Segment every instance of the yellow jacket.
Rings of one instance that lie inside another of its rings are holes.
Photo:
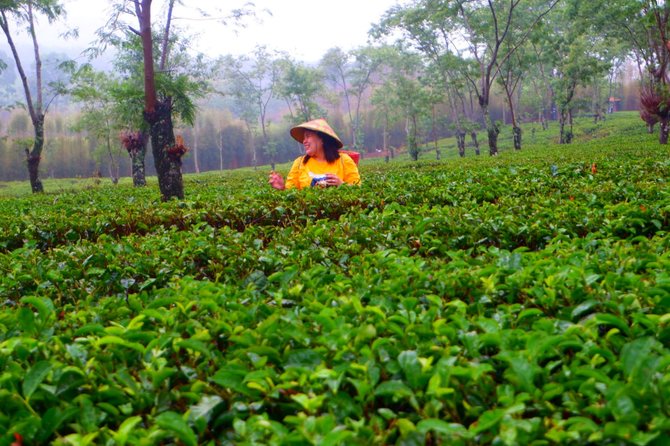
[[[346,154],[340,153],[340,158],[331,163],[324,161],[319,161],[310,157],[307,163],[303,163],[304,156],[297,158],[294,162],[290,170],[285,183],[287,189],[294,188],[303,189],[311,186],[313,176],[322,175],[328,173],[335,174],[347,184],[360,184],[360,177],[356,163]]]

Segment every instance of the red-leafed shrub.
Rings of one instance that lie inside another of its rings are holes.
[[[142,149],[144,146],[144,140],[143,136],[141,132],[123,131],[120,136],[121,142],[130,155],[132,156]]]
[[[645,87],[641,89],[640,98],[640,115],[645,122],[649,123],[649,120],[655,119],[655,122],[670,118],[670,100],[657,89],[649,87]]]
[[[180,134],[175,137],[175,144],[167,149],[168,156],[174,160],[179,160],[183,155],[189,151],[189,148],[185,146],[183,138]]]

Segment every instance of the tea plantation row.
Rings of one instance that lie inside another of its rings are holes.
[[[610,444],[665,445],[670,431],[670,204],[668,151],[644,135],[479,159],[362,164],[362,187],[280,192],[268,189],[263,171],[202,175],[187,179],[187,200],[160,204],[153,189],[109,188],[0,201],[0,445],[10,445],[20,433],[25,444],[283,444],[287,445],[388,444]]]

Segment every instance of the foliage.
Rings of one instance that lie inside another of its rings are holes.
[[[668,433],[670,319],[668,151],[646,135],[607,124],[612,136],[563,147],[550,144],[493,158],[387,163],[362,161],[363,186],[278,193],[266,187],[264,173],[250,170],[185,177],[189,187],[199,192],[183,201],[158,202],[150,190],[123,186],[0,200],[0,403],[0,444],[9,446],[18,432],[27,444],[462,444],[662,444]]]
[[[308,67],[303,64],[287,58],[281,62],[281,66],[282,76],[279,82],[278,93],[286,102],[289,108],[292,124],[294,124],[325,116],[325,112],[321,106],[316,102],[316,98],[323,88],[323,81],[321,72],[317,69]]]

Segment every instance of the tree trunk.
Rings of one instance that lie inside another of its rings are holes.
[[[120,175],[120,168],[118,163],[111,153],[110,154],[110,163],[108,167],[108,172],[110,176],[111,180],[114,185],[118,184]]]
[[[436,124],[436,114],[435,105],[433,105],[432,110],[432,136],[434,144],[434,146],[436,154],[436,160],[440,160],[441,156],[441,152],[439,148],[437,135]]]
[[[146,186],[146,179],[145,164],[146,150],[147,136],[146,131],[142,131],[141,133],[142,144],[135,151],[131,152],[132,175],[134,187],[142,187]]]
[[[33,122],[35,139],[34,139],[32,151],[26,150],[26,157],[32,193],[38,193],[43,192],[43,185],[39,177],[39,166],[41,159],[41,155],[44,144],[44,114],[37,116]]]
[[[484,116],[486,124],[489,148],[489,152],[491,156],[497,156],[498,152],[497,140],[500,130],[491,118],[487,107],[483,107]]]
[[[654,128],[655,124],[653,123],[648,123],[647,126],[647,130],[648,134],[653,134],[654,132]]]
[[[542,130],[547,130],[548,128],[548,123],[545,116],[545,110],[541,110],[543,111],[539,114],[539,117],[541,125]]]
[[[567,119],[567,113],[563,111],[562,111],[560,116],[559,123],[559,144],[564,144],[569,143],[567,140],[566,136],[565,126]]]
[[[134,132],[128,132],[124,143],[131,159],[131,174],[134,187],[142,187],[146,186],[145,168],[146,146],[148,138],[147,131],[145,130]]]
[[[660,121],[659,142],[661,144],[667,145],[668,143],[668,136],[670,128],[670,120],[667,118],[665,118]]]
[[[465,138],[466,134],[465,131],[461,130],[457,132],[457,142],[458,152],[460,157],[465,157]]]
[[[390,149],[388,145],[388,118],[385,118],[382,134],[383,146],[383,150],[385,154],[385,162],[389,162],[390,161],[391,153]]]
[[[133,186],[136,187],[143,187],[147,185],[146,171],[144,163],[147,153],[147,140],[149,139],[146,130],[143,130],[137,133],[140,135],[140,144],[130,153],[130,157],[132,164]]]
[[[479,145],[476,131],[472,130],[470,134],[475,150],[475,155],[478,156],[480,155],[480,149]]]
[[[137,153],[131,156],[133,187],[142,187],[146,186],[145,161],[146,146],[143,146],[141,153]]]
[[[221,129],[217,135],[217,145],[219,152],[219,170],[222,171],[224,170],[224,158],[223,153],[224,147],[223,136],[223,132]]]
[[[569,130],[566,135],[566,140],[569,145],[572,141],[574,136],[573,129],[573,116],[572,111],[570,108],[568,111],[568,118]]]
[[[174,197],[184,199],[184,192],[181,165],[182,165],[181,158],[184,153],[179,147],[175,145],[175,140],[171,115],[171,108],[169,104],[161,101],[157,101],[154,113],[145,113],[145,119],[150,125],[150,130],[152,150],[160,189],[163,201],[166,201]]]
[[[514,125],[513,130],[513,136],[514,146],[515,150],[521,150],[522,135],[522,131],[520,127]]]
[[[30,153],[28,149],[26,149],[27,163],[28,168],[31,187],[33,193],[38,193],[43,192],[43,185],[39,177],[39,167],[40,157],[33,157]]]
[[[200,167],[198,154],[199,144],[199,135],[198,126],[196,121],[193,126],[193,156],[195,173],[200,173]]]
[[[418,161],[419,151],[417,143],[417,136],[416,119],[413,115],[413,117],[407,119],[407,127],[406,129],[407,133],[408,151],[410,156],[413,161]]]

